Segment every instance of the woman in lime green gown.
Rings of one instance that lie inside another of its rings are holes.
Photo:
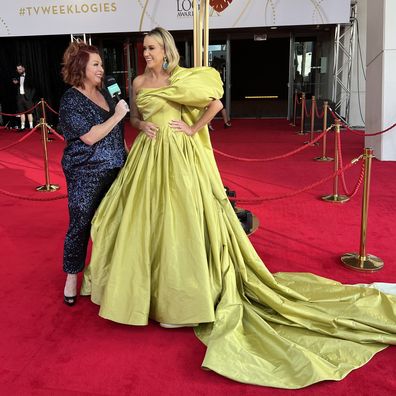
[[[135,80],[135,124],[141,131],[134,143],[124,167],[96,212],[92,229],[93,250],[90,264],[85,271],[81,294],[90,295],[93,302],[100,305],[99,316],[117,322],[132,325],[147,325],[149,319],[162,323],[178,325],[199,324],[194,331],[208,348],[202,366],[240,382],[283,388],[300,388],[322,380],[340,380],[352,370],[365,364],[375,353],[396,342],[396,298],[372,288],[345,286],[337,282],[307,273],[270,273],[252,246],[228,200],[214,158],[206,125],[218,110],[214,107],[223,92],[218,72],[207,67],[187,69],[176,66],[178,55],[172,37],[165,29],[157,28],[144,37],[144,50],[147,66],[145,74]]]

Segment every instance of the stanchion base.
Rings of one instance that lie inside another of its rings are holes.
[[[317,146],[320,144],[318,142],[312,143],[311,141],[307,141],[302,143],[313,146]]]
[[[356,253],[345,253],[341,258],[343,265],[351,269],[364,272],[374,272],[379,270],[383,268],[384,264],[383,260],[375,256],[368,254],[364,257],[363,257]]]
[[[248,236],[252,235],[259,227],[260,223],[259,220],[256,215],[249,211],[244,210],[244,209],[239,207],[235,207],[235,212],[239,219],[243,228]],[[246,212],[250,213],[251,217],[249,219],[248,217],[244,218],[243,213],[247,213]]]
[[[322,156],[323,157],[318,157],[314,158],[315,161],[324,162],[334,161],[334,158],[330,157]]]
[[[249,233],[246,235],[251,235],[258,229],[260,224],[259,220],[256,215],[252,214],[253,220],[252,224],[252,228],[251,228]]]
[[[326,195],[328,196],[324,196],[320,197],[325,201],[330,202],[342,203],[348,201],[350,198],[344,195]]]
[[[59,185],[49,184],[47,185],[42,185],[37,187],[36,190],[42,192],[52,192],[58,190],[60,188]]]

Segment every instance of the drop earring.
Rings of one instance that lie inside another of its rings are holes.
[[[165,70],[166,71],[168,69],[169,65],[168,60],[166,56],[164,56],[163,61],[162,67],[164,71]]]

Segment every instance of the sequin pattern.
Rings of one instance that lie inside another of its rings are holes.
[[[122,125],[118,124],[106,137],[91,146],[84,143],[80,138],[94,126],[103,123],[114,114],[114,104],[108,93],[102,91],[110,107],[109,112],[98,106],[75,88],[70,88],[62,98],[60,108],[60,128],[63,133],[67,143],[62,160],[62,165],[66,178],[68,193],[69,225],[65,240],[63,270],[68,273],[77,273],[83,270],[85,262],[92,218],[101,200],[114,180],[125,161],[126,155],[125,151]]]

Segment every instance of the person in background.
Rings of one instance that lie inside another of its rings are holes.
[[[33,116],[32,112],[25,113],[33,108],[34,104],[35,89],[31,77],[26,71],[26,67],[21,63],[17,63],[16,70],[18,74],[12,81],[15,85],[17,89],[16,96],[17,112],[20,113],[20,130],[24,130],[26,121],[26,114],[28,119],[30,129],[34,128],[33,127]]]
[[[64,290],[64,302],[70,306],[75,305],[77,293],[77,274],[83,270],[85,263],[90,232],[92,218],[99,203],[116,177],[126,158],[126,150],[124,138],[122,121],[129,110],[127,103],[122,99],[115,105],[109,93],[102,86],[104,71],[98,49],[82,42],[72,42],[64,53],[62,73],[64,82],[72,86],[64,94],[61,100],[59,114],[59,125],[67,143],[62,160],[62,166],[66,178],[68,194],[69,224],[64,244],[64,251],[63,270],[67,275]]]
[[[222,103],[223,107],[220,111],[221,116],[222,116],[224,128],[229,128],[232,126],[231,122],[228,117],[227,112],[227,110],[225,106],[225,101],[224,94],[221,99],[220,99]],[[219,58],[215,58],[214,63],[213,61],[212,67],[217,68],[215,69],[219,72],[223,82],[224,84],[223,75],[223,71],[225,66],[215,61]],[[214,131],[214,127],[213,127],[212,123],[209,123],[208,127],[210,131]]]
[[[221,111],[220,111],[224,124],[224,128],[231,128],[232,126],[231,121],[228,119],[227,114],[227,110],[223,107]],[[214,128],[211,122],[210,124],[209,122],[208,127],[210,131],[214,131]],[[221,100],[222,104],[224,104],[224,100],[222,97]]]

